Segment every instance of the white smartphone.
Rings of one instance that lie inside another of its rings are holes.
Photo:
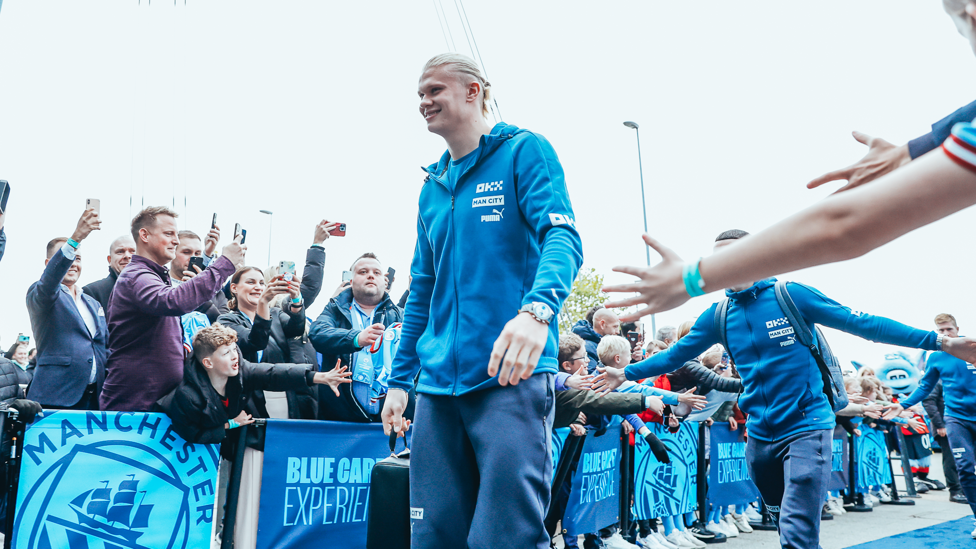
[[[90,198],[86,200],[86,210],[90,209],[94,210],[96,214],[100,214],[100,201],[101,200],[97,199]]]

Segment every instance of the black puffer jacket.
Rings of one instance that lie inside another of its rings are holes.
[[[192,355],[185,363],[183,381],[172,391],[156,402],[156,411],[165,412],[173,422],[174,430],[188,442],[213,444],[224,443],[227,432],[223,425],[230,419],[236,418],[248,405],[256,391],[295,391],[309,388],[313,373],[309,365],[279,364],[265,363],[255,364],[240,358],[240,374],[228,380],[224,397],[229,402],[225,408],[221,397],[213,387],[203,365]],[[247,443],[249,447],[264,450],[264,429],[250,429]],[[222,444],[221,453],[226,459],[233,459],[236,444]],[[263,417],[267,417],[266,409]]]
[[[345,290],[330,301],[321,314],[312,325],[309,335],[315,350],[322,354],[322,370],[327,371],[335,367],[337,360],[347,367],[352,364],[352,354],[361,350],[356,341],[360,331],[353,328],[350,309],[353,299],[352,288]],[[356,422],[372,422],[379,421],[378,415],[369,415],[362,408],[352,393],[351,384],[342,384],[340,388],[340,397],[336,398],[330,387],[319,388],[319,419]],[[391,301],[389,294],[385,294],[383,299],[377,306],[374,313],[374,319],[387,327],[403,321],[403,311]]]
[[[712,390],[730,393],[743,393],[743,386],[741,380],[734,378],[726,378],[717,374],[694,359],[684,364],[681,368],[667,375],[673,392],[679,392],[693,387],[697,387],[695,394],[705,395]]]
[[[244,313],[236,310],[220,316],[216,322],[236,330],[238,337],[238,343],[244,359],[256,363],[316,364],[315,352],[305,333],[305,317],[304,310],[293,313],[277,308],[271,308],[270,321],[256,316],[253,325]],[[289,419],[316,419],[318,406],[316,397],[317,393],[313,388],[307,387],[287,394]],[[266,401],[263,392],[256,390],[253,394],[254,404],[248,407],[248,412],[262,414],[256,417],[268,417],[265,409]],[[263,351],[259,362],[258,351]]]

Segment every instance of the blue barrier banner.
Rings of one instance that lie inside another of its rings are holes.
[[[648,428],[663,441],[668,448],[670,456],[670,464],[663,464],[657,461],[642,437],[636,437],[634,511],[639,520],[683,514],[697,509],[697,470],[698,422],[683,422],[678,432],[673,434],[659,424],[647,424]]]
[[[884,484],[888,484],[892,482],[891,472],[887,458],[888,450],[884,434],[882,431],[870,427],[862,423],[859,427],[862,434],[856,441],[857,460],[856,491],[862,493],[867,493],[870,487]]]
[[[750,476],[746,459],[745,425],[740,425],[736,431],[731,431],[727,423],[721,422],[713,425],[710,429],[710,465],[708,483],[708,501],[720,505],[742,504],[754,501],[759,497],[758,490]]]
[[[551,445],[551,461],[554,475],[559,463],[563,448],[570,434],[571,430],[568,426],[563,428],[553,429]]]
[[[847,489],[849,477],[849,450],[848,435],[843,427],[837,426],[834,431],[832,443],[832,467],[830,476],[828,482],[828,491],[839,491]]]
[[[602,436],[595,436],[591,431],[587,434],[573,479],[568,503],[563,518],[563,526],[567,536],[575,536],[585,533],[591,533],[616,523],[619,519],[619,491],[620,473],[619,462],[621,447],[621,432],[619,418],[615,417]]]
[[[20,549],[169,548],[192,549],[210,546],[220,446],[187,443],[175,433],[167,416],[153,413],[57,411],[50,412],[30,426],[25,433],[12,547]]]
[[[321,421],[268,420],[267,425],[257,540],[257,549],[308,547],[365,548],[371,470],[376,463],[390,455],[388,437],[384,435],[382,425]]]

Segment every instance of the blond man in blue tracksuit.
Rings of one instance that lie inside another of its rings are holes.
[[[554,377],[558,369],[558,332],[556,317],[582,262],[581,244],[561,165],[551,145],[540,135],[503,123],[490,127],[486,121],[489,85],[472,59],[456,54],[443,54],[428,60],[419,82],[420,109],[429,131],[443,137],[449,147],[438,162],[429,166],[419,200],[418,238],[411,270],[412,280],[398,353],[393,364],[382,419],[386,430],[404,431],[409,424],[402,419],[409,391],[419,371],[410,474],[412,548],[472,547],[549,547],[549,538],[544,526],[551,485],[550,440],[554,406]]]

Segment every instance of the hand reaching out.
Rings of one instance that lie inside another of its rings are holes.
[[[871,136],[854,130],[853,136],[860,143],[867,145],[869,149],[866,155],[857,162],[844,168],[826,173],[808,183],[806,187],[813,189],[831,181],[846,180],[848,183],[834,193],[846,191],[874,180],[906,164],[911,160],[907,145],[896,146],[883,139]]]
[[[581,390],[591,389],[593,376],[588,374],[585,366],[581,366],[573,375],[566,379],[565,384],[569,388]]]
[[[678,399],[679,403],[688,405],[695,410],[702,410],[707,404],[707,397],[694,394],[694,392],[698,387],[693,387],[678,394]]]
[[[333,369],[327,372],[316,372],[313,378],[314,383],[329,385],[337,397],[340,397],[339,386],[342,384],[352,383],[351,377],[352,373],[346,366],[341,366],[341,359],[339,359]]]

